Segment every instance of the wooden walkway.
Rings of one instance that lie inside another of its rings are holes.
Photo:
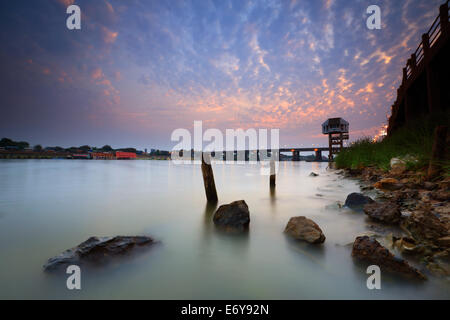
[[[428,114],[438,114],[449,109],[450,101],[449,86],[450,62],[450,50],[449,42],[450,34],[449,11],[449,0],[439,7],[439,14],[436,18],[427,32],[422,35],[422,41],[408,60],[406,67],[403,68],[403,77],[402,82],[397,91],[397,98],[391,109],[391,115],[389,119],[388,131],[388,135],[391,135],[393,131],[413,120]]]

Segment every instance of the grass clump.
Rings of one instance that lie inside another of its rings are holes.
[[[350,146],[339,153],[335,159],[336,166],[339,168],[360,168],[370,166],[374,166],[388,171],[390,167],[390,160],[395,157],[405,159],[409,169],[415,169],[427,166],[431,157],[434,134],[434,130],[437,125],[449,125],[449,113],[433,118],[423,118],[399,129],[390,136],[385,138],[381,141],[375,142],[369,137],[363,138],[353,142]],[[450,165],[448,161],[442,165],[447,176]]]

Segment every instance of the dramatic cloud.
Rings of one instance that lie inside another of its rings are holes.
[[[326,145],[326,138],[320,134],[321,123],[329,117],[343,117],[350,122],[352,138],[374,134],[385,122],[401,78],[401,69],[437,15],[441,0],[375,0],[382,12],[382,30],[366,29],[366,9],[373,1],[322,0],[194,1],[98,0],[45,0],[33,1],[17,0],[0,2],[0,65],[1,104],[0,135],[42,144],[67,146],[80,144],[171,148],[170,135],[175,128],[191,128],[194,120],[203,120],[205,127],[226,128],[280,128],[281,144],[291,146]],[[79,4],[82,14],[82,30],[66,29],[66,7],[71,4]]]

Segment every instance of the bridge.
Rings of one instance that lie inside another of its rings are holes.
[[[406,124],[410,123],[414,120],[427,115],[437,115],[447,111],[450,105],[449,77],[450,71],[450,43],[449,0],[439,7],[439,14],[435,19],[428,31],[422,35],[422,40],[417,48],[408,60],[406,67],[403,68],[403,75],[402,82],[397,91],[397,98],[391,109],[391,115],[389,119],[388,132],[388,137],[396,130]]]
[[[329,152],[329,147],[310,147],[300,148],[294,147],[296,148],[281,148],[277,150],[268,149],[254,150],[243,150],[225,151],[211,152],[212,156],[215,157],[217,153],[222,153],[222,160],[233,160],[235,161],[240,160],[249,161],[252,155],[255,160],[260,161],[260,152],[265,152],[269,156],[271,156],[272,152],[277,152],[278,154],[285,153],[292,153],[292,161],[300,161],[300,154],[303,152],[314,152],[315,156],[314,161],[325,161],[322,157],[322,152],[324,151]],[[200,160],[201,158],[202,151],[198,151],[190,150],[191,158],[193,160],[195,159]],[[183,149],[179,151],[174,151],[174,154],[178,152],[180,157],[182,157],[184,152]]]
[[[293,161],[299,161],[300,159],[300,153],[303,152],[314,152],[315,154],[315,161],[322,161],[322,151],[326,151],[330,152],[328,147],[319,147],[315,148],[311,147],[312,148],[282,148],[278,151],[281,153],[287,153],[292,152],[293,157]]]

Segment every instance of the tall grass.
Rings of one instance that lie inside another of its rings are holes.
[[[416,159],[415,161],[406,162],[410,169],[419,168],[428,165],[431,155],[434,136],[434,130],[437,125],[449,125],[449,113],[431,118],[423,118],[399,129],[390,136],[385,138],[379,142],[373,142],[371,138],[367,137],[354,142],[346,149],[339,153],[335,160],[337,168],[357,168],[369,166],[374,166],[383,169],[388,170],[390,166],[390,160],[395,157],[404,157],[410,156]],[[449,164],[447,161],[443,166],[448,175]]]

